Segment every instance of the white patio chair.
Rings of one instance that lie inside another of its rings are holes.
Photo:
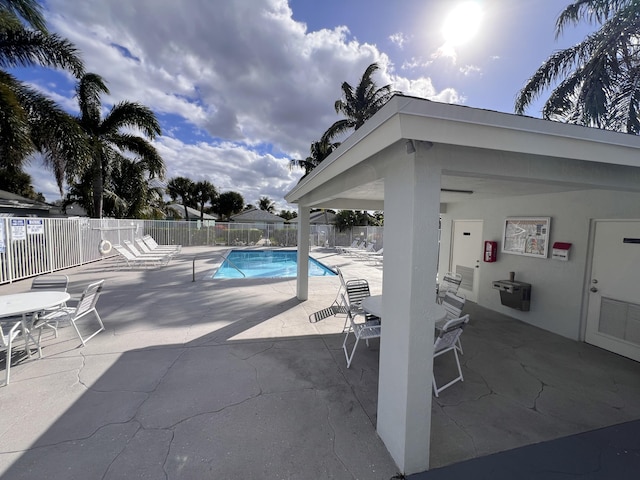
[[[60,291],[65,292],[67,291],[69,279],[67,275],[61,274],[50,274],[46,275],[42,275],[34,278],[31,285],[31,290],[35,290]],[[46,314],[67,306],[65,303],[54,308],[44,310],[40,315],[46,315]],[[58,337],[57,327],[52,324],[44,325],[53,330],[56,338]]]
[[[448,272],[444,274],[442,281],[438,285],[438,287],[436,299],[437,303],[441,303],[445,295],[449,291],[457,293],[461,283],[462,279],[462,275],[457,273],[452,272]]]
[[[448,291],[445,295],[442,301],[442,305],[446,312],[446,317],[440,321],[436,322],[435,326],[438,331],[442,330],[447,321],[453,319],[462,317],[462,313],[466,301],[466,297],[459,293],[455,293]],[[459,352],[463,354],[460,337],[455,344]]]
[[[83,346],[93,337],[105,329],[103,322],[96,309],[96,305],[104,283],[104,279],[90,284],[86,287],[76,307],[64,307],[42,316],[38,318],[34,328],[40,328],[38,342],[39,342],[43,327],[49,324],[55,324],[56,330],[60,322],[70,322],[73,326]],[[94,314],[99,324],[99,329],[91,334],[87,337],[83,337],[79,330],[77,322],[90,314]]]
[[[9,329],[5,331],[1,322],[0,324],[0,351],[6,351],[6,362],[5,381],[5,385],[8,385],[10,381],[11,356],[14,340],[18,337],[22,335],[22,330],[21,319],[14,319],[12,327],[9,327],[10,323],[7,323],[6,319],[4,319],[5,326]]]
[[[365,340],[367,346],[369,346],[369,340],[373,338],[379,338],[381,335],[381,323],[379,317],[373,317],[369,320],[367,320],[367,316],[362,312],[356,312],[348,309],[347,314],[347,318],[350,324],[350,328],[347,331],[343,343],[343,349],[347,364],[347,368],[349,368],[356,350],[358,344],[361,339]],[[351,351],[351,353],[348,352],[347,345],[348,338],[351,333],[353,333],[355,337],[355,342]],[[363,320],[362,322],[357,322],[356,319],[358,316],[362,316]],[[346,297],[342,302],[347,303]]]
[[[448,320],[436,338],[434,344],[434,359],[450,351],[454,354],[458,372],[458,376],[444,385],[438,388],[435,378],[435,372],[432,376],[432,383],[435,396],[438,397],[440,392],[458,382],[464,380],[457,351],[456,344],[469,320],[469,314],[459,318]]]

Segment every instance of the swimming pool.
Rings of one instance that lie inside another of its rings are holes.
[[[232,250],[218,269],[213,275],[213,278],[291,278],[297,276],[297,250]],[[335,276],[335,272],[313,258],[309,257],[309,276]]]

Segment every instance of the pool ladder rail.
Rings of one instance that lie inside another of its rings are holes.
[[[225,260],[231,266],[239,272],[243,277],[243,278],[247,278],[243,271],[239,268],[230,260],[223,255],[217,254],[219,255],[215,255],[212,257],[206,257],[209,258],[222,258],[224,264]],[[194,255],[192,262],[192,282],[196,282],[195,275],[195,261],[199,258],[198,255]]]

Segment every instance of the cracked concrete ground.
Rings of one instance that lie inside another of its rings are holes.
[[[311,324],[307,316],[331,304],[338,290],[339,278],[310,278],[310,300],[301,303],[295,299],[295,279],[213,280],[204,278],[214,265],[213,248],[187,248],[165,268],[145,270],[117,270],[110,260],[68,270],[71,293],[79,293],[86,284],[101,277],[107,281],[97,307],[108,329],[80,348],[71,328],[61,329],[59,338],[43,337],[43,360],[14,359],[11,385],[0,388],[0,477],[9,479],[34,478],[161,478],[174,479],[281,478],[390,479],[398,470],[375,431],[377,394],[378,344],[359,347],[351,368],[346,370],[341,345],[344,318],[330,318]],[[583,343],[574,342],[468,303],[471,321],[463,336],[465,381],[446,390],[433,402],[431,464],[435,467],[640,418],[640,365]],[[368,278],[373,294],[381,293],[381,269],[319,249],[312,254],[325,263],[342,267],[347,278]],[[0,286],[0,294],[29,290],[30,280]],[[442,357],[435,362],[436,375],[443,378],[451,373],[449,359]],[[196,282],[192,282],[192,260],[197,253]]]

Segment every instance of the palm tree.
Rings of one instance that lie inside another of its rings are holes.
[[[84,134],[84,140],[92,152],[90,158],[75,158],[67,164],[67,175],[70,184],[80,178],[91,179],[90,192],[93,198],[88,212],[92,217],[101,218],[103,214],[103,201],[105,190],[113,170],[126,160],[125,154],[131,154],[136,157],[150,179],[157,177],[164,178],[165,170],[164,161],[150,141],[162,133],[156,115],[147,107],[136,102],[123,101],[113,106],[108,114],[102,119],[100,95],[110,93],[103,79],[98,74],[86,73],[80,80],[76,89],[81,115],[76,119]],[[141,131],[142,137],[129,132],[132,128]]]
[[[31,154],[37,151],[41,152],[46,166],[52,169],[61,192],[63,187],[65,163],[68,158],[85,156],[87,152],[83,143],[78,141],[82,133],[71,117],[52,101],[5,70],[0,70],[0,167],[21,171]],[[65,69],[78,76],[82,75],[84,67],[76,49],[69,41],[47,31],[41,5],[35,0],[1,0],[0,5],[0,68],[8,68],[41,66]]]
[[[195,204],[194,199],[195,183],[191,180],[185,177],[176,177],[169,180],[166,188],[169,195],[175,202],[179,197],[184,208],[185,214],[185,219],[189,221],[188,207],[191,207]]]
[[[204,208],[206,203],[214,204],[218,196],[217,190],[213,184],[206,180],[204,181],[200,181],[196,183],[193,188],[193,193],[194,199],[199,206],[200,214],[200,218],[202,222],[204,219]]]
[[[152,184],[147,177],[147,168],[144,162],[137,159],[124,158],[112,172],[108,183],[105,187],[104,200],[104,213],[108,216],[118,218],[138,218],[155,219],[165,217],[162,208],[162,197],[163,189]]]
[[[515,112],[521,114],[545,90],[556,84],[543,108],[542,114],[544,118],[638,134],[640,130],[638,115],[640,107],[640,70],[638,34],[640,30],[640,4],[635,0],[576,0],[561,12],[556,22],[556,37],[560,36],[568,24],[587,21],[599,24],[600,28],[576,45],[552,54],[533,75],[519,93],[515,103]]]
[[[310,147],[310,155],[303,160],[301,159],[294,159],[290,160],[290,169],[295,167],[302,168],[306,171],[302,177],[303,178],[306,176],[334,151],[341,143],[331,143],[325,134],[320,141],[313,142]]]
[[[265,196],[264,197],[260,197],[258,205],[260,210],[266,211],[270,213],[274,213],[275,211],[275,204],[272,200]]]
[[[334,106],[336,113],[340,113],[344,114],[346,118],[335,122],[327,131],[323,136],[330,140],[352,129],[357,130],[369,119],[388,102],[393,95],[401,93],[392,89],[390,84],[378,88],[372,77],[374,73],[380,69],[378,63],[373,63],[367,67],[363,74],[359,83],[355,88],[348,83],[344,81],[341,87],[342,91],[342,98],[336,101]]]
[[[216,202],[215,211],[227,220],[234,214],[242,211],[244,204],[244,199],[240,193],[233,191],[229,191],[220,194]]]

